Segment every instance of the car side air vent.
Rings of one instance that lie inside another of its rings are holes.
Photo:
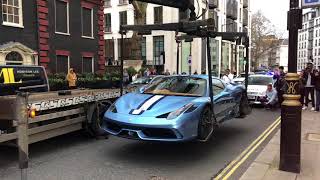
[[[155,117],[158,118],[167,118],[170,113],[168,113]]]

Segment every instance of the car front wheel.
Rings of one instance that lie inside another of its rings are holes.
[[[198,139],[201,141],[207,141],[211,136],[214,130],[215,125],[212,114],[212,111],[209,106],[205,107],[201,114],[198,127]]]

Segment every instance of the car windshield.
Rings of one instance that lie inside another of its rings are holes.
[[[147,83],[151,80],[150,79],[149,77],[142,77],[144,78],[139,78],[132,82],[131,84],[134,84],[132,85],[137,84],[149,84]]]
[[[248,85],[265,85],[265,86],[271,83],[272,83],[272,77],[260,76],[252,76],[248,78]]]
[[[152,84],[147,87],[146,88],[144,92],[146,94],[157,94],[163,95],[184,96],[195,96],[199,97],[204,96],[206,92],[207,82],[205,79],[191,77],[187,77],[176,76],[172,77],[166,77],[162,78],[158,81]]]

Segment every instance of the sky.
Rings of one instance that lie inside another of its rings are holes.
[[[274,24],[276,28],[282,36],[284,38],[288,37],[287,28],[287,12],[289,9],[289,0],[250,0],[251,2],[251,9],[252,13],[257,12],[255,11],[261,10],[264,15],[270,20],[272,24]]]

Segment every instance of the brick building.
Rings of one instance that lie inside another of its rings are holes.
[[[0,0],[0,58],[0,65],[40,65],[45,67],[49,72],[56,73],[66,73],[70,67],[74,68],[78,73],[95,72],[105,70],[104,43],[104,26],[103,0]]]

